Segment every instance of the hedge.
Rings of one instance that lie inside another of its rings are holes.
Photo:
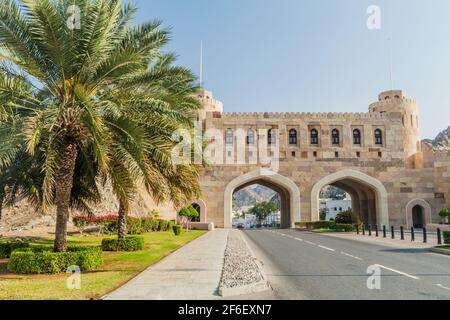
[[[8,258],[10,257],[12,252],[17,249],[22,249],[27,248],[29,247],[29,243],[17,242],[7,242],[3,243],[0,243],[0,259]]]
[[[127,220],[127,233],[130,235],[137,235],[150,232],[165,231],[170,230],[173,222],[165,220],[158,220],[151,218],[138,218],[129,217]],[[117,233],[118,229],[118,219],[111,219],[107,224],[104,231],[111,234]]]
[[[443,233],[444,243],[446,244],[450,244],[450,231],[444,231]]]
[[[102,240],[102,251],[138,251],[144,249],[145,242],[144,237],[140,236],[130,236],[121,239],[117,238],[108,238]]]
[[[7,266],[7,270],[18,274],[53,274],[66,272],[70,266],[78,266],[81,271],[94,270],[103,264],[102,251],[100,247],[69,247],[66,252],[51,252],[52,248],[49,246],[38,246],[21,249],[13,251]]]
[[[342,224],[336,223],[334,226],[330,227],[330,229],[342,232],[352,232],[356,231],[356,229],[354,225],[348,224]]]
[[[331,227],[336,225],[337,224],[333,221],[318,221],[316,222],[309,222],[305,223],[305,225],[308,230],[321,229],[330,229]]]
[[[322,229],[327,229],[339,231],[344,232],[351,232],[355,231],[355,227],[353,225],[349,224],[343,224],[337,223],[334,221],[319,221],[315,222],[307,222],[304,224],[307,229],[311,231],[311,230]]]

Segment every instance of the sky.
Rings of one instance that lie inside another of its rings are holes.
[[[139,6],[138,23],[158,18],[164,21],[164,26],[172,28],[172,40],[165,50],[179,55],[178,63],[190,67],[198,76],[200,68],[200,41],[204,42],[203,77],[204,87],[214,92],[215,98],[223,102],[226,112],[282,112],[365,112],[381,91],[391,90],[390,65],[392,69],[394,89],[404,89],[408,97],[417,99],[421,114],[421,138],[433,138],[441,131],[450,126],[450,0],[210,0],[133,0]],[[370,5],[377,5],[381,11],[380,29],[371,30],[366,26],[369,15],[366,11]]]

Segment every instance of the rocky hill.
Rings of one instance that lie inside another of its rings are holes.
[[[423,140],[423,144],[424,143],[429,146],[433,149],[438,151],[449,150],[450,150],[450,127],[438,134],[437,137],[433,140],[429,139]]]
[[[278,197],[279,197],[277,193],[269,188],[259,185],[253,185],[236,192],[233,198],[233,208],[236,210],[245,207],[253,206],[258,203],[265,201],[272,200],[279,203]]]

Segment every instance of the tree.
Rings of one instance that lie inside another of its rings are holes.
[[[442,219],[443,223],[445,223],[445,221],[449,216],[450,218],[450,212],[448,208],[446,208],[442,209],[439,213],[439,215]]]
[[[320,219],[321,221],[325,221],[326,219],[326,217],[329,211],[327,211],[329,210],[325,208],[325,209],[320,210]]]
[[[134,94],[125,98],[127,102],[123,112],[137,123],[142,130],[145,137],[143,141],[145,148],[136,147],[127,149],[126,154],[131,156],[127,167],[122,166],[123,160],[122,156],[116,162],[115,168],[124,173],[117,175],[133,177],[128,181],[129,189],[135,191],[136,185],[132,182],[140,180],[151,194],[156,202],[169,200],[177,207],[181,207],[191,199],[199,197],[200,193],[199,177],[201,165],[189,164],[179,164],[175,166],[172,160],[172,151],[178,141],[173,140],[173,133],[179,129],[185,129],[193,133],[193,123],[191,119],[200,106],[200,102],[194,95],[198,89],[194,84],[195,76],[187,69],[173,65],[175,58],[170,54],[164,54],[156,57],[154,61],[150,63],[150,67],[135,75],[124,84],[121,91],[121,96],[112,98],[117,100],[124,99],[123,92],[130,92]],[[126,217],[128,213],[128,207],[129,195],[118,196],[120,204],[119,215],[119,237],[124,237],[126,233]],[[118,139],[126,139],[117,146],[121,149],[123,145],[127,145],[126,136],[120,136],[120,131]],[[123,154],[123,150],[118,150],[113,156]],[[122,177],[117,185],[122,185]],[[133,168],[126,172],[128,167]]]
[[[267,202],[262,202],[258,203],[247,212],[251,214],[255,215],[260,223],[264,220],[272,213],[276,212],[277,210],[277,206],[275,202],[271,201],[265,201]]]
[[[183,220],[183,222],[186,226],[186,231],[189,231],[189,225],[192,220],[199,217],[200,215],[198,211],[191,205],[180,210],[179,215]]]
[[[96,195],[95,177],[101,177],[104,182],[109,179],[120,204],[120,212],[122,219],[126,214],[140,179],[158,201],[166,197],[178,199],[179,193],[185,191],[188,196],[193,191],[187,191],[187,185],[196,183],[186,180],[197,176],[198,170],[189,166],[182,168],[169,168],[170,162],[157,151],[162,142],[151,144],[148,139],[158,141],[158,137],[149,135],[157,128],[168,131],[175,126],[170,120],[186,113],[199,103],[191,96],[195,89],[192,83],[193,76],[185,69],[172,67],[173,55],[163,56],[158,50],[167,42],[168,31],[161,28],[161,22],[155,21],[132,27],[132,20],[137,8],[129,4],[122,6],[121,0],[51,0],[29,1],[3,0],[0,4],[0,40],[3,77],[0,82],[0,119],[5,130],[0,137],[1,142],[12,136],[7,146],[0,147],[0,168],[13,165],[17,150],[21,148],[40,165],[42,179],[40,203],[45,210],[54,205],[57,213],[54,250],[58,252],[66,251],[67,219],[76,197],[83,203],[84,195]],[[83,22],[79,25],[70,27],[68,6],[77,5]],[[140,118],[144,113],[158,120],[145,126]],[[163,150],[169,149],[171,145],[166,143]],[[167,163],[160,171],[160,162]],[[21,142],[15,147],[12,140]],[[80,191],[80,196],[74,195],[74,191]],[[167,188],[163,182],[171,182]],[[81,172],[81,179],[75,176]]]

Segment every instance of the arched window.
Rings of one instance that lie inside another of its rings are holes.
[[[247,145],[254,145],[255,143],[255,134],[253,129],[248,129],[247,134]]]
[[[383,135],[381,130],[380,129],[376,129],[374,133],[375,140],[375,144],[378,145],[382,145],[383,143]]]
[[[292,145],[297,145],[298,140],[297,135],[297,131],[295,129],[291,129],[289,132],[289,144]]]
[[[310,136],[311,144],[314,145],[318,145],[319,141],[318,131],[316,129],[312,129],[310,132]]]
[[[234,136],[233,129],[230,128],[226,130],[226,144],[228,145],[232,145],[234,142]]]
[[[358,145],[362,144],[361,143],[361,131],[359,129],[355,129],[354,131],[353,129],[353,144]]]
[[[339,145],[340,143],[340,134],[338,129],[333,129],[332,132],[332,144],[335,145]]]
[[[271,145],[275,145],[276,143],[276,134],[274,129],[269,129],[268,132],[268,144]]]

